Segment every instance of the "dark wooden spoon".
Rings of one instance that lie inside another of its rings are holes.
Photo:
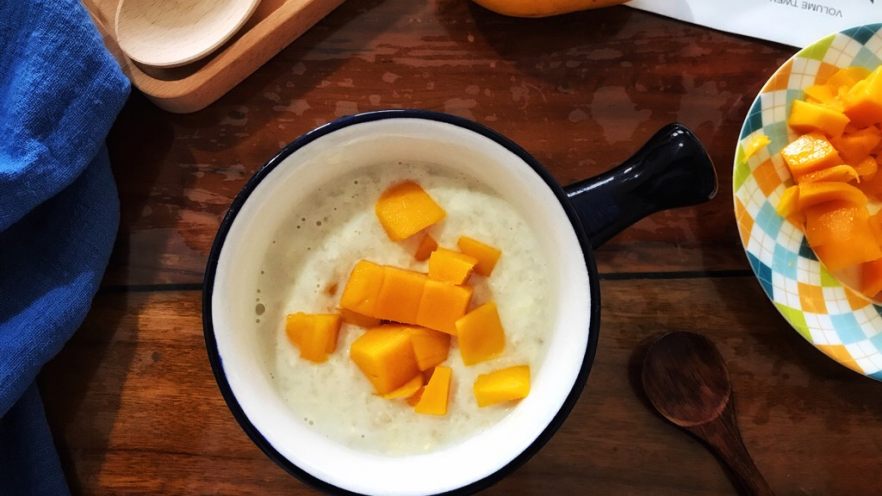
[[[655,409],[669,421],[694,435],[707,444],[723,463],[728,466],[741,495],[775,495],[753,462],[743,442],[736,423],[732,399],[732,390],[727,369],[722,357],[712,342],[703,336],[686,332],[673,332],[663,336],[650,346],[645,355],[642,371],[642,381],[645,392]]]

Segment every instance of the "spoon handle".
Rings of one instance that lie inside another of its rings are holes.
[[[742,439],[735,420],[734,412],[731,401],[718,418],[704,424],[688,427],[691,432],[707,443],[718,456],[730,469],[740,494],[752,496],[774,496],[774,493],[763,476],[756,467]]]

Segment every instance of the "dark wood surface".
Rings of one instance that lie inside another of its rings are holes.
[[[650,338],[667,329],[700,332],[715,341],[730,369],[737,414],[744,441],[777,495],[879,495],[882,485],[882,386],[834,363],[810,346],[777,314],[750,273],[738,239],[731,207],[731,166],[736,137],[751,100],[770,73],[795,51],[791,48],[712,31],[621,7],[540,20],[511,19],[491,14],[465,1],[351,0],[215,104],[194,115],[172,115],[152,107],[141,95],[132,95],[108,141],[122,201],[122,226],[104,285],[85,324],[40,378],[47,412],[74,494],[315,494],[266,458],[248,439],[227,410],[211,374],[201,332],[201,283],[206,257],[221,217],[248,177],[285,144],[307,130],[345,114],[382,108],[417,107],[459,114],[491,126],[523,145],[564,184],[589,177],[620,161],[663,124],[677,120],[693,128],[707,146],[720,172],[720,196],[706,205],[659,214],[642,221],[602,247],[596,254],[602,277],[602,324],[596,361],[582,397],[561,430],[537,456],[487,492],[493,494],[734,495],[734,490],[716,460],[697,442],[649,411],[639,388],[638,357]]]

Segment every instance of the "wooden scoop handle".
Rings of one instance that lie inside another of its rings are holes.
[[[756,467],[740,435],[731,402],[730,401],[720,416],[706,423],[685,428],[703,441],[712,449],[721,461],[729,467],[733,481],[738,488],[740,494],[748,496],[774,496],[774,493],[763,476]]]

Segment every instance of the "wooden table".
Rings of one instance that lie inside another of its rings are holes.
[[[73,492],[81,494],[311,494],[315,493],[275,465],[254,446],[228,412],[212,376],[203,342],[200,313],[201,283],[207,254],[221,217],[249,176],[284,144],[313,127],[343,115],[382,108],[417,107],[458,114],[495,128],[524,146],[566,184],[601,172],[624,158],[664,123],[679,120],[694,129],[709,149],[720,173],[720,195],[707,205],[654,215],[606,244],[596,254],[602,278],[602,323],[598,353],[586,389],[562,429],[538,455],[488,492],[492,494],[705,495],[734,494],[722,468],[700,444],[649,412],[635,384],[635,349],[666,328],[702,332],[714,340],[728,362],[735,388],[737,413],[747,446],[779,495],[878,495],[882,489],[882,386],[829,360],[795,333],[768,302],[748,268],[733,222],[730,175],[736,137],[751,100],[768,76],[794,49],[712,31],[621,7],[542,20],[505,19],[463,1],[352,0],[332,14],[217,103],[194,115],[173,115],[157,110],[138,94],[132,96],[108,139],[122,203],[121,229],[105,283],[84,326],[41,376],[47,411]]]

